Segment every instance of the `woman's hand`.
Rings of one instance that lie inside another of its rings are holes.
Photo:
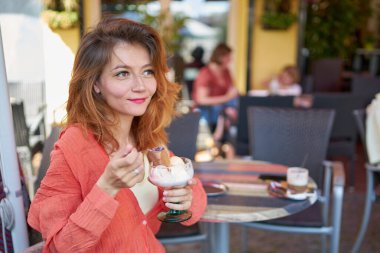
[[[227,100],[227,101],[235,98],[239,96],[239,92],[237,88],[235,87],[231,87],[226,94]]]
[[[190,179],[185,187],[179,188],[177,188],[165,189],[163,193],[164,197],[163,198],[164,203],[165,201],[165,206],[171,209],[178,210],[186,210],[190,208],[191,207],[193,195],[192,194],[192,187],[196,184],[196,180]]]
[[[143,180],[145,172],[144,169],[143,154],[130,145],[127,146],[114,153],[106,167],[103,173],[98,180],[96,184],[102,189],[106,192],[114,197],[121,188],[130,188]]]

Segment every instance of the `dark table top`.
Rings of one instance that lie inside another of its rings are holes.
[[[317,199],[317,192],[304,200],[295,200],[284,198],[275,197],[268,192],[268,185],[271,180],[264,180],[260,176],[264,175],[281,176],[285,181],[287,166],[272,164],[262,162],[242,160],[221,160],[209,162],[194,163],[195,176],[199,178],[204,184],[207,190],[209,185],[221,185],[227,189],[225,192],[221,192],[208,197],[208,203],[206,211],[202,218],[203,221],[216,222],[242,222],[261,221],[283,217],[296,213],[305,209],[313,204]],[[316,185],[311,178],[308,186],[315,189]]]

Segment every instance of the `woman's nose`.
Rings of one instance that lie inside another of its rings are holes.
[[[143,77],[138,75],[133,75],[133,80],[132,80],[134,83],[132,90],[135,91],[144,91],[145,89],[145,85]]]

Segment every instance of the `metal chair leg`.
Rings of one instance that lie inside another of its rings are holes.
[[[334,188],[334,203],[332,217],[333,215],[332,222],[332,226],[333,228],[331,236],[330,251],[332,253],[339,253],[340,232],[341,228],[342,209],[343,203],[344,187],[342,186],[343,187],[338,187]]]
[[[321,245],[321,249],[322,249],[321,251],[322,253],[326,253],[327,251],[327,238],[328,236],[324,234],[322,235],[321,236],[321,242],[322,240]]]
[[[373,171],[367,169],[367,188],[365,205],[362,222],[361,225],[357,238],[353,247],[351,253],[357,253],[359,250],[363,241],[367,228],[371,212],[372,205],[374,200],[374,175]]]
[[[247,253],[248,251],[248,242],[247,240],[248,236],[248,232],[249,232],[247,228],[248,227],[242,226],[241,227],[241,252],[243,253]]]
[[[354,190],[355,180],[355,166],[356,156],[354,155],[350,158],[352,159],[348,162],[349,170],[350,170],[349,173],[349,188],[351,192]]]

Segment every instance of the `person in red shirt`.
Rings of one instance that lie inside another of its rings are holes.
[[[181,224],[190,225],[198,221],[206,208],[207,198],[200,181],[196,178],[189,180],[187,185],[180,188],[166,189],[159,189],[148,181],[149,166],[147,151],[159,146],[166,146],[167,140],[165,129],[171,122],[180,85],[169,82],[165,75],[167,70],[166,59],[162,42],[158,33],[148,26],[125,19],[104,19],[95,28],[83,37],[76,56],[69,89],[66,124],[51,154],[50,166],[32,202],[28,216],[28,223],[42,234],[45,241],[44,252],[145,252],[158,253],[165,252],[164,246],[154,237],[162,224],[157,218],[157,214],[170,208],[178,210],[190,210],[193,216]]]
[[[201,69],[194,83],[192,98],[201,111],[201,115],[208,121],[212,131],[217,130],[218,120],[222,114],[232,122],[236,121],[237,117],[237,110],[239,93],[236,87],[234,86],[231,74],[229,70],[229,65],[231,61],[231,57],[232,49],[224,43],[219,43],[214,49],[211,55],[209,63]],[[215,139],[218,139],[222,136],[215,137],[215,133],[214,135]]]

